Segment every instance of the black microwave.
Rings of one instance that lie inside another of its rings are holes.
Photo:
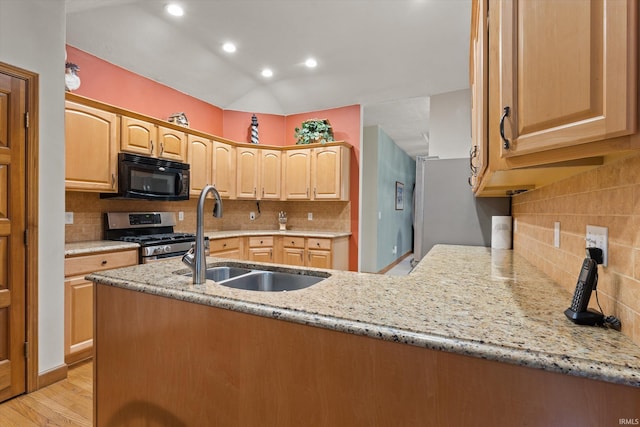
[[[130,198],[163,201],[189,200],[190,174],[190,164],[125,153],[118,153],[118,193],[102,193],[101,198]]]

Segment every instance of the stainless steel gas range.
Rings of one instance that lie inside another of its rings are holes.
[[[111,212],[105,214],[105,239],[131,242],[140,244],[139,263],[147,263],[181,256],[188,252],[195,240],[195,234],[174,232],[176,221],[175,212]],[[208,239],[205,237],[205,247],[208,248]]]

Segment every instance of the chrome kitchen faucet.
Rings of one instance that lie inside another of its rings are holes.
[[[193,284],[204,284],[206,281],[206,266],[204,240],[204,204],[208,193],[212,193],[215,199],[213,210],[213,216],[217,218],[222,217],[223,211],[221,196],[213,185],[208,185],[203,188],[199,197],[197,208],[197,224],[195,245],[183,256],[182,261],[192,270]]]

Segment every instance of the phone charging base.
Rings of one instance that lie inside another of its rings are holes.
[[[568,308],[564,312],[568,319],[579,325],[587,325],[591,326],[596,325],[604,325],[604,315],[601,313],[591,309],[587,309],[587,311],[580,312],[576,312]]]

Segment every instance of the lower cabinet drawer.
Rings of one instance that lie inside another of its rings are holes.
[[[273,236],[251,236],[253,237],[249,237],[249,247],[272,247],[273,245],[273,240],[274,242]]]
[[[303,237],[294,237],[284,236],[283,239],[283,245],[284,247],[295,248],[304,248],[305,246],[305,238]]]
[[[232,238],[212,239],[211,238],[209,242],[210,246],[210,253],[214,254],[215,252],[228,251],[236,249],[239,249],[240,245],[240,238],[236,237]]]
[[[331,250],[331,239],[325,238],[308,238],[307,241],[308,245],[308,249],[314,249]]]
[[[85,255],[74,257],[65,258],[64,273],[66,277],[86,274],[102,270],[124,267],[138,264],[138,249],[132,249],[123,251],[89,255]]]

